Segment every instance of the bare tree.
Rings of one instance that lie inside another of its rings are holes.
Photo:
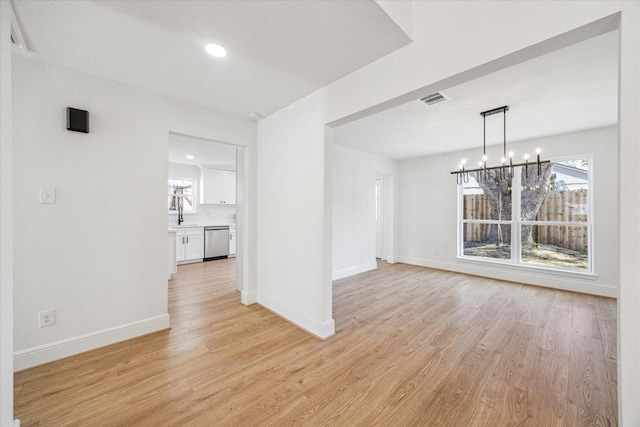
[[[486,177],[482,172],[478,174],[478,183],[483,191],[491,210],[491,220],[510,220],[512,212],[512,201],[511,197],[512,177],[505,169],[501,175],[500,170],[487,171]],[[492,224],[490,231],[485,243],[500,245],[510,240],[510,226]]]
[[[539,210],[549,190],[549,183],[551,175],[551,164],[547,163],[540,166],[540,176],[537,172],[537,165],[533,164],[527,168],[522,167],[521,174],[521,219],[525,221],[535,220]],[[513,178],[506,168],[503,172],[499,170],[487,171],[485,179],[482,179],[483,175],[479,173],[478,183],[491,207],[491,220],[512,220],[512,199],[511,194]],[[510,241],[510,226],[493,224],[485,243],[490,244],[500,245]],[[532,231],[532,226],[522,226],[521,241],[523,245],[533,244]]]
[[[536,172],[537,166],[530,167],[527,175],[523,169],[521,179],[522,184],[521,197],[521,217],[523,221],[531,221],[535,220],[542,204],[544,201],[549,190],[549,185],[552,168],[551,162],[540,166],[541,172],[539,176]],[[522,226],[521,237],[521,241],[522,245],[534,243],[532,236],[532,226]]]

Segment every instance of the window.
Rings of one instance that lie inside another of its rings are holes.
[[[528,167],[515,167],[512,172],[488,171],[485,179],[479,174],[471,174],[468,182],[460,186],[459,233],[459,257],[481,260],[488,260],[525,266],[586,272],[593,273],[591,256],[592,236],[592,196],[590,192],[590,158],[582,156],[541,165],[540,174],[535,163]]]
[[[170,213],[177,213],[179,208],[182,207],[183,213],[195,213],[194,190],[194,179],[184,178],[168,178],[168,209]]]

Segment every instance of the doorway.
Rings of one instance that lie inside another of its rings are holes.
[[[384,212],[383,208],[384,204],[384,182],[382,176],[375,179],[375,220],[376,244],[375,257],[378,259],[384,259],[383,255],[384,251],[384,223],[383,218]]]
[[[173,193],[169,187],[169,200],[168,223],[169,227],[176,227],[184,233],[201,231],[203,228],[215,226],[228,227],[229,249],[225,262],[235,264],[233,281],[236,290],[242,291],[243,258],[240,254],[243,246],[237,244],[243,225],[243,215],[238,213],[244,203],[243,190],[246,181],[243,176],[244,167],[237,165],[245,160],[245,149],[232,144],[181,134],[170,132],[168,148],[168,183],[178,180],[190,183],[189,194],[180,196],[188,199],[189,210],[184,209],[179,212],[171,210]],[[222,259],[203,262],[204,245],[200,252],[191,250],[192,258],[187,257],[178,262],[178,269],[182,264],[201,263],[203,269],[212,268],[211,263],[222,262]],[[191,236],[186,242],[198,242],[197,238]],[[177,236],[176,245],[183,243]]]

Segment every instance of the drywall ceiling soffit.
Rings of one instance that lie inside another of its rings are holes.
[[[234,114],[258,113],[265,116],[409,43],[410,39],[375,1],[40,1],[13,1],[13,6],[31,50],[44,61]],[[212,58],[203,51],[204,44],[213,42],[227,47],[228,55],[221,59]]]
[[[169,143],[168,158],[170,163],[185,164],[200,167],[211,167],[226,170],[236,170],[236,146],[195,137],[174,133],[169,133]],[[195,157],[192,159],[187,158],[187,155]]]
[[[468,82],[442,90],[450,100],[428,107],[418,99],[352,122],[334,129],[334,142],[397,160],[482,147],[483,123],[480,112],[506,105],[510,107],[507,117],[507,143],[613,125],[617,124],[618,55],[618,31],[612,31],[604,34]],[[502,144],[503,116],[499,114],[487,118],[487,145]]]

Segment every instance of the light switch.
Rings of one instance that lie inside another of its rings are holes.
[[[55,202],[55,188],[40,188],[40,204],[54,204]]]

